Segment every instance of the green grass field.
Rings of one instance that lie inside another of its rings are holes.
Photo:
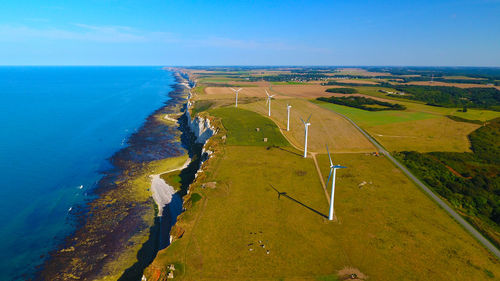
[[[197,93],[195,94],[201,95],[205,94],[205,90],[206,86],[201,85],[201,86],[200,85],[196,86],[193,90],[192,88],[192,92]]]
[[[180,171],[172,171],[174,172],[165,173],[160,175],[160,176],[166,183],[174,188],[174,190],[178,191],[181,190],[181,182],[182,180],[180,176]]]
[[[407,99],[391,97],[387,96],[387,94],[379,92],[380,89],[390,91],[392,90],[390,88],[374,87],[354,87],[359,93],[381,98],[393,100],[407,107],[407,111],[412,112],[416,112],[425,113],[443,116],[448,115],[452,115],[461,117],[466,119],[475,120],[485,121],[500,117],[500,111],[495,111],[479,109],[468,109],[467,112],[461,112],[462,108],[450,108],[440,107],[425,105],[424,103],[416,101],[410,101]]]
[[[199,79],[199,82],[202,83],[224,83],[234,81],[244,81],[244,79],[231,77],[213,76],[209,76],[211,77],[204,77]]]
[[[487,121],[495,118],[500,117],[500,112],[496,111],[484,110],[472,109],[468,109],[467,112],[462,112],[457,109],[454,111],[452,111],[450,115],[452,115],[460,117],[467,119],[474,120]]]
[[[216,102],[209,100],[197,100],[199,101],[195,101],[193,108],[191,109],[191,113],[193,116],[199,113],[207,110],[216,104],[214,103]]]
[[[180,226],[186,230],[185,236],[157,256],[152,268],[171,263],[181,264],[184,269],[183,280],[245,280],[252,279],[275,280],[324,280],[325,276],[334,277],[338,271],[345,267],[357,268],[372,280],[488,280],[485,269],[500,277],[500,264],[483,248],[385,159],[361,154],[335,154],[335,161],[349,167],[338,173],[336,211],[340,223],[327,222],[324,217],[328,211],[328,204],[311,159],[303,159],[295,150],[249,146],[226,146],[224,154],[211,163],[206,181],[217,182],[217,188],[197,188],[193,191],[202,197],[181,218]],[[280,192],[285,192],[297,201],[279,197],[269,184],[273,184]],[[323,154],[319,159],[325,178],[327,174],[327,158]],[[357,186],[364,181],[369,182],[364,187]]]
[[[227,131],[227,138],[226,143],[229,145],[248,145],[269,146],[274,145],[281,146],[285,146],[289,145],[287,140],[286,140],[272,121],[254,112],[242,109],[231,107],[227,107],[210,110],[209,113],[216,117],[222,118],[222,123]],[[268,138],[266,143],[263,138]]]
[[[313,102],[325,108],[330,109],[345,115],[349,117],[359,125],[363,127],[368,127],[395,123],[434,118],[439,116],[421,112],[395,111],[383,111],[373,112],[326,102],[318,101]]]
[[[358,153],[334,154],[334,161],[349,168],[337,172],[336,213],[339,222],[326,221],[329,206],[312,158],[301,158],[301,152],[291,147],[262,147],[258,137],[253,137],[254,127],[271,122],[256,113],[234,108],[210,109],[211,114],[221,118],[227,133],[227,141],[211,160],[192,190],[193,198],[187,200],[187,210],[181,216],[176,227],[185,231],[183,236],[166,249],[159,252],[154,262],[146,271],[147,280],[157,280],[168,264],[174,263],[179,270],[175,272],[177,280],[338,280],[337,272],[347,267],[356,268],[371,280],[493,280],[500,276],[500,263],[385,158]],[[318,158],[323,178],[328,175],[328,157],[323,153]],[[280,133],[272,121],[267,131]],[[287,192],[288,197],[279,197],[271,185],[281,192]],[[213,187],[202,188],[202,183],[215,182]],[[276,135],[272,142],[283,142]]]
[[[413,150],[421,152],[443,151],[456,152],[470,151],[470,144],[467,136],[481,125],[454,121],[444,116],[423,112],[404,110],[406,111],[392,111],[372,112],[354,108],[317,101],[313,101],[320,106],[345,115],[350,118],[361,127],[366,130],[369,134],[390,151],[396,151]]]

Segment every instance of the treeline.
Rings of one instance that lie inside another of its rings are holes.
[[[434,76],[430,74],[427,74],[419,76],[395,76],[391,75],[371,76],[354,75],[346,74],[336,74],[329,77],[332,78],[338,78],[361,79],[384,79],[390,82],[403,83],[415,82],[420,81],[429,81],[451,83],[470,84],[487,85],[491,84],[496,86],[500,85],[500,81],[493,78],[470,79],[450,78],[445,78],[441,76]],[[370,85],[359,83],[352,83],[361,86],[368,86]],[[330,84],[326,83],[326,85],[337,85],[335,84]],[[385,82],[379,82],[380,84]],[[338,84],[344,84],[343,82]],[[336,81],[329,81],[332,82]]]
[[[489,121],[487,125],[480,128],[475,131],[469,135],[469,139],[471,143],[471,149],[478,158],[486,162],[491,164],[500,165],[500,118],[496,118],[496,119]]]
[[[382,75],[370,76],[364,75],[342,74],[335,74],[330,76],[330,78],[338,78],[361,79],[383,79],[389,81],[389,82],[404,83],[420,81],[430,81],[452,83],[470,84],[487,85],[489,84],[497,86],[500,85],[500,81],[493,77],[486,78],[478,77],[470,77],[473,78],[480,78],[478,79],[472,79],[450,78],[445,78],[442,73],[421,73],[416,76],[390,75]]]
[[[377,100],[364,97],[332,97],[334,96],[328,98],[324,97],[317,98],[317,100],[347,106],[365,110],[370,111],[398,110],[403,110],[407,108],[402,105],[398,104],[394,104]],[[372,107],[369,105],[373,105],[384,106],[382,107]]]
[[[348,94],[352,94],[357,93],[357,90],[353,88],[330,88],[325,91],[327,92],[335,93]]]
[[[365,67],[366,71],[376,72],[389,73],[393,75],[417,75],[430,77],[432,76],[436,77],[451,76],[465,76],[475,78],[482,78],[487,79],[492,81],[496,80],[500,80],[500,67]]]
[[[450,115],[445,115],[450,119],[459,122],[469,123],[482,125],[486,122],[484,122],[480,120],[474,120],[463,118],[458,116]]]
[[[392,87],[399,91],[407,93],[409,95],[388,95],[394,97],[411,99],[425,102],[429,105],[448,107],[461,107],[465,106],[471,108],[480,108],[496,110],[500,110],[500,91],[495,88],[466,88],[464,89],[455,87],[433,86],[407,85],[397,85]]]
[[[500,117],[473,132],[469,136],[473,153],[464,153],[442,152],[420,153],[412,151],[405,151],[394,154],[402,162],[437,193],[448,200],[453,206],[469,215],[500,227],[500,145]],[[496,237],[495,241],[500,241],[500,237]]]
[[[394,78],[390,78],[390,80],[388,81],[404,83],[419,81],[426,81],[443,82],[448,83],[471,84],[486,85],[490,84],[496,86],[500,84],[500,82],[494,80],[486,79],[452,79],[440,77],[424,76],[411,77],[407,77],[401,76],[402,77]]]
[[[349,86],[353,87],[360,86],[367,86],[378,87],[382,86],[383,87],[387,86],[392,87],[392,85],[388,83],[383,82],[376,84],[358,83],[354,83],[348,82],[350,83],[345,83],[334,81],[327,81],[329,82],[321,83],[321,85],[326,86],[334,85],[337,86]]]
[[[492,79],[463,79],[455,78],[453,79],[449,78],[439,77],[429,75],[417,76],[371,76],[349,75],[350,74],[342,75],[339,74],[330,76],[330,78],[338,78],[361,79],[385,79],[390,82],[403,83],[415,82],[424,81],[429,81],[450,83],[469,84],[487,85],[489,84],[497,86],[500,85],[500,81]],[[368,84],[357,83],[353,84],[366,85]],[[378,83],[384,83],[383,81]],[[330,82],[335,82],[334,80]],[[339,84],[344,84],[343,82]]]
[[[444,82],[449,83],[453,83],[472,84],[479,84],[486,85],[490,84],[492,85],[499,86],[500,85],[500,81],[481,79],[480,80],[474,79],[459,79],[439,78],[435,78],[434,81]]]

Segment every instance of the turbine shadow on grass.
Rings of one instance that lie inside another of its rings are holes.
[[[285,192],[281,192],[277,190],[274,186],[270,185],[278,194],[278,199],[282,198],[280,197],[282,196],[291,200],[296,203],[325,218],[328,218],[328,216],[312,208],[297,200],[290,196]]]
[[[276,148],[277,148],[283,151],[296,155],[302,157],[303,155],[292,150],[294,148],[286,149],[280,146],[272,146],[267,149]]]

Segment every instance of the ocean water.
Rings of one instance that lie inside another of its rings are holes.
[[[103,171],[111,166],[107,159],[126,144],[127,138],[142,125],[146,117],[166,101],[174,79],[171,73],[158,67],[0,67],[0,280],[26,280],[35,270],[36,266],[41,264],[49,251],[74,229],[71,213],[76,205],[90,199],[87,192],[95,186]]]

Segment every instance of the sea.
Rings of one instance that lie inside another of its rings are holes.
[[[92,191],[104,172],[111,167],[109,159],[117,151],[126,146],[128,137],[142,125],[147,117],[166,102],[174,80],[172,73],[159,67],[14,67],[2,66],[0,70],[0,280],[25,280],[32,277],[49,252],[59,245],[75,228],[75,214],[78,206],[92,199]]]

